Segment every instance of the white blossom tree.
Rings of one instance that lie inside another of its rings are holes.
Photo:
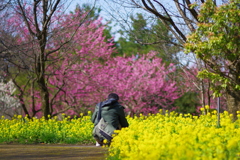
[[[16,90],[14,83],[13,84],[12,80],[11,80],[6,83],[3,82],[3,80],[0,80],[0,115],[7,115],[8,117],[12,117],[13,115],[19,113],[17,112],[19,109],[20,103],[18,99],[14,95],[14,93]]]

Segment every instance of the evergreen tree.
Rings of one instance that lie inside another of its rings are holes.
[[[198,114],[197,109],[196,111],[197,107],[201,106],[197,97],[197,93],[195,92],[186,92],[184,95],[176,100],[173,105],[177,107],[176,112],[187,114],[188,113],[194,114]]]
[[[131,29],[127,31],[120,30],[119,32],[122,36],[119,38],[118,43],[119,44],[118,49],[119,54],[132,55],[138,55],[145,54],[152,50],[159,52],[158,56],[162,58],[165,62],[173,62],[174,56],[179,50],[180,49],[173,44],[175,44],[171,34],[169,32],[167,28],[163,25],[161,21],[157,20],[156,20],[152,23],[148,22],[150,21],[144,18],[144,17],[141,13],[138,13],[136,18],[132,16],[131,17],[132,22],[131,25]],[[123,36],[127,34],[126,38]]]

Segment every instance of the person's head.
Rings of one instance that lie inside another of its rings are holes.
[[[112,98],[118,101],[119,100],[119,96],[115,93],[111,93],[108,95],[108,99],[111,99]]]

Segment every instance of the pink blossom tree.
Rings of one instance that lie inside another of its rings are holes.
[[[99,59],[99,51],[92,55],[90,62],[86,58],[84,63],[75,64],[67,71],[65,70],[69,67],[62,67],[58,72],[57,76],[52,80],[52,84],[56,84],[58,79],[58,83],[62,84],[62,82],[70,82],[65,87],[65,88],[61,95],[59,94],[60,101],[67,101],[73,105],[75,113],[81,108],[86,106],[93,107],[98,102],[105,99],[109,93],[114,92],[119,93],[121,102],[125,105],[130,115],[142,113],[146,114],[149,113],[156,113],[160,108],[171,109],[173,103],[181,94],[176,86],[176,83],[169,79],[168,80],[168,75],[175,71],[173,63],[166,67],[161,58],[157,58],[155,53],[152,52],[137,59],[134,57],[116,57],[112,58],[109,56],[113,50],[106,50],[100,54],[102,60]],[[61,78],[59,78],[61,74]]]
[[[92,22],[87,25],[82,25],[77,33],[76,33],[71,42],[64,50],[60,50],[56,55],[57,56],[61,55],[61,60],[53,65],[49,66],[48,71],[53,73],[53,76],[49,77],[48,81],[51,87],[52,94],[51,96],[52,98],[51,105],[54,109],[53,115],[63,111],[66,111],[73,114],[83,112],[94,106],[97,101],[104,97],[95,94],[99,86],[99,85],[95,78],[95,73],[100,73],[102,68],[101,59],[105,60],[109,59],[114,49],[110,39],[108,43],[103,35],[104,31],[104,26],[101,22],[101,19]],[[68,20],[73,19],[70,15]],[[62,23],[66,24],[65,22]]]

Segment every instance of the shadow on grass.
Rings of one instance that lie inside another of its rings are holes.
[[[56,160],[58,159],[63,160],[104,160],[106,157],[107,152],[107,148],[97,147],[93,145],[74,145],[52,144],[43,144],[31,145],[11,144],[0,144],[0,159],[3,160]]]

